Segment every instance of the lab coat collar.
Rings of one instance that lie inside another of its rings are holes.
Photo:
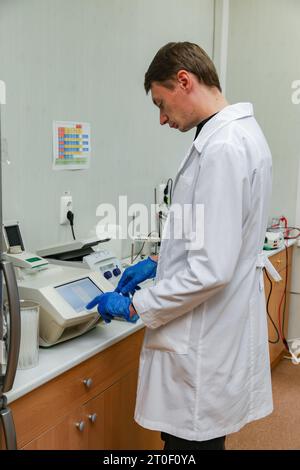
[[[215,132],[231,122],[240,119],[248,117],[253,116],[253,107],[251,103],[239,103],[227,106],[224,108],[210,120],[205,125],[198,136],[193,143],[193,144],[200,154],[204,146],[208,140]]]

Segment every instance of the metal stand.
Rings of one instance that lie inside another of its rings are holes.
[[[16,433],[12,413],[9,407],[7,407],[7,399],[5,395],[2,395],[0,399],[0,435],[2,440],[2,435],[4,436],[5,442],[0,445],[1,450],[17,450],[17,446]]]

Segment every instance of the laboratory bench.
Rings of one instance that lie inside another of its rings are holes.
[[[100,323],[92,330],[79,337],[48,348],[39,348],[39,365],[31,369],[17,371],[13,390],[7,394],[8,401],[13,412],[16,428],[18,445],[20,449],[155,449],[162,449],[160,433],[144,429],[136,424],[133,420],[136,392],[139,358],[144,332],[144,326],[140,319],[136,324],[115,320],[108,324]],[[292,246],[296,241],[290,241],[288,245],[288,263],[286,267],[286,248],[265,252],[276,269],[282,277],[282,281],[276,283],[272,281],[273,291],[268,311],[278,329],[278,305],[285,287],[285,279],[288,274],[288,287],[291,276]],[[280,360],[284,353],[284,346],[281,340],[275,344],[270,344],[270,360],[273,367]],[[268,317],[269,338],[274,339],[274,327]],[[287,297],[286,308],[285,332],[287,332],[289,299]],[[269,281],[265,278],[266,299],[270,289]]]
[[[160,433],[143,429],[133,421],[140,349],[142,344],[144,331],[141,320],[134,324],[115,320],[107,325],[102,323],[89,332],[79,337],[47,349],[40,349],[38,367],[26,370],[18,370],[13,390],[7,395],[13,414],[16,428],[18,448],[31,450],[52,449],[82,449],[162,449]]]

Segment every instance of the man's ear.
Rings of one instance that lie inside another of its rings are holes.
[[[192,82],[190,74],[185,70],[179,70],[176,75],[177,81],[179,85],[183,90],[190,91],[190,90],[192,86]]]

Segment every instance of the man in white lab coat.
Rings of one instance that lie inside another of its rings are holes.
[[[141,353],[135,419],[141,426],[162,432],[166,449],[223,449],[226,435],[237,431],[247,423],[265,416],[273,411],[265,304],[262,273],[263,259],[262,250],[266,227],[271,186],[272,159],[266,140],[253,115],[252,105],[248,103],[229,105],[222,94],[215,67],[205,52],[197,45],[185,42],[168,44],[158,51],[145,76],[145,90],[151,93],[153,102],[159,109],[161,123],[184,132],[197,127],[196,136],[175,177],[172,206],[191,208],[186,218],[171,209],[165,229],[158,262],[150,257],[125,271],[116,292],[105,294],[97,300],[99,313],[108,321],[118,314],[133,322],[139,316],[146,327],[144,345]],[[123,295],[135,290],[137,283],[156,274],[155,286],[136,291],[131,299]],[[197,211],[199,207],[204,207],[204,219],[201,227],[204,237],[196,236],[192,227],[199,227]],[[174,227],[183,221],[184,228],[182,237],[174,236]]]

